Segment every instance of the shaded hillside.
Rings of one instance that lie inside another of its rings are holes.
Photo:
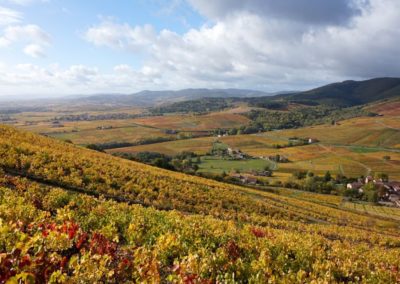
[[[203,112],[221,110],[228,107],[232,107],[234,103],[246,103],[252,107],[263,108],[273,110],[289,110],[294,105],[301,106],[299,107],[325,105],[337,108],[356,106],[396,97],[400,97],[400,78],[376,78],[371,80],[361,81],[346,81],[331,84],[303,92],[281,94],[269,96],[263,96],[258,91],[257,96],[252,96],[246,95],[236,96],[229,92],[222,92],[222,96],[218,97],[219,92],[213,94],[213,96],[208,96],[204,98],[197,98],[186,100],[183,99],[178,102],[169,102],[159,107],[151,109],[155,113],[187,112]]]
[[[400,78],[376,78],[371,80],[361,81],[347,81],[331,84],[304,92],[295,94],[283,95],[276,96],[272,99],[281,99],[299,103],[316,102],[320,104],[325,104],[345,107],[359,105],[399,96],[400,96]]]
[[[98,104],[119,105],[126,106],[130,105],[135,106],[151,106],[166,103],[180,102],[183,101],[200,99],[205,97],[214,98],[241,97],[256,97],[269,95],[267,93],[253,90],[233,89],[184,89],[175,91],[171,90],[157,91],[151,91],[147,90],[128,95],[115,94],[107,95],[108,94],[90,96],[72,100],[73,101],[79,100],[81,102],[87,104]]]

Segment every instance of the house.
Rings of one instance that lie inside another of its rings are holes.
[[[400,193],[400,182],[396,181],[390,181],[392,182],[388,182],[387,184],[394,192],[399,193]]]
[[[371,176],[367,176],[365,179],[365,184],[369,184],[367,183],[374,181],[373,177]]]
[[[169,129],[168,129],[164,131],[166,132],[164,133],[169,134],[178,134],[178,131]]]
[[[272,175],[272,171],[265,170],[263,171],[259,171],[255,173],[255,175],[260,176],[271,177]]]
[[[227,148],[227,151],[228,155],[232,157],[232,158],[239,159],[244,159],[245,157],[245,155],[239,150],[235,150],[231,148]]]
[[[400,201],[400,196],[396,194],[390,194],[388,199],[390,200],[388,201],[395,202]]]
[[[363,183],[358,181],[359,182],[348,183],[347,185],[347,189],[359,190],[364,185]]]
[[[111,129],[114,127],[110,126],[99,126],[95,129],[102,130]]]
[[[309,144],[315,143],[319,142],[319,140],[315,138],[308,138],[307,140]]]
[[[242,176],[241,178],[241,182],[245,184],[249,184],[253,185],[257,184],[257,179],[255,177],[247,176]]]

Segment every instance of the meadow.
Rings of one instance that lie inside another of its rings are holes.
[[[238,160],[226,159],[218,157],[212,156],[203,156],[200,163],[198,172],[212,173],[221,174],[223,173],[240,172],[263,171],[266,167],[273,167],[273,163],[267,160],[261,159],[252,159]]]

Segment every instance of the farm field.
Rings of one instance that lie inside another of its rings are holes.
[[[199,172],[222,174],[223,172],[228,173],[237,171],[244,172],[248,172],[253,170],[256,171],[261,171],[268,167],[272,166],[272,163],[266,160],[260,159],[238,160],[230,160],[212,156],[203,156],[199,165]]]
[[[378,103],[375,103],[370,106],[367,107],[367,109],[385,116],[399,116],[400,104],[400,100],[399,98],[395,98],[390,100]]]
[[[219,141],[227,145],[232,148],[245,149],[250,154],[252,149],[258,150],[261,149],[270,149],[274,144],[287,143],[287,139],[284,138],[264,137],[253,135],[234,135],[236,136],[212,137],[206,137],[165,142],[153,144],[119,148],[109,150],[110,153],[119,152],[135,153],[147,151],[152,152],[157,152],[169,155],[176,155],[184,151],[190,151],[200,155],[204,155],[211,150],[212,146],[215,141]]]
[[[281,188],[276,188],[278,189],[274,189],[274,191],[281,195],[292,197],[298,199],[309,201],[320,204],[330,206],[338,207],[342,204],[343,198],[342,196],[330,195],[326,194],[322,194],[310,192],[293,189]]]
[[[275,173],[276,174],[280,173],[288,175],[281,175],[284,181],[292,172],[302,170],[307,171],[311,171],[317,174],[324,174],[327,170],[334,174],[341,174],[354,177],[371,174],[378,172],[383,172],[388,173],[391,178],[400,178],[400,151],[396,150],[383,150],[378,147],[344,146],[337,146],[324,144],[320,143],[302,146],[282,148],[278,149],[271,147],[275,144],[282,144],[287,143],[286,139],[276,135],[274,131],[262,134],[229,136],[217,138],[213,137],[200,138],[166,142],[147,145],[136,146],[109,150],[109,153],[122,152],[134,153],[147,151],[152,152],[159,152],[168,155],[175,155],[185,151],[190,151],[200,155],[204,155],[211,150],[213,142],[217,140],[222,142],[232,148],[239,149],[245,153],[254,157],[277,155],[278,154],[287,157],[290,163],[279,163]],[[384,160],[383,156],[390,156],[390,160]]]
[[[400,123],[400,118],[394,117],[361,117],[342,121],[337,125],[319,125],[296,129],[280,130],[265,133],[264,136],[275,136],[283,138],[298,137],[310,137],[315,138],[322,142],[322,143],[344,145],[354,145],[371,147],[392,148],[397,148],[400,140],[400,133],[399,129],[395,129]]]
[[[377,216],[392,219],[399,221],[400,221],[400,208],[389,207],[383,206],[373,205],[366,203],[344,202],[342,206],[344,208],[353,210],[374,216]]]
[[[300,170],[311,171],[318,174],[322,174],[328,171],[335,174],[340,173],[347,176],[354,176],[367,175],[376,172],[383,172],[387,173],[393,178],[400,178],[400,152],[385,151],[379,150],[375,150],[371,153],[372,149],[364,150],[360,153],[360,149],[356,147],[333,146],[321,144],[309,145],[277,149],[269,148],[241,147],[241,151],[253,156],[266,156],[279,154],[288,158],[290,163],[279,163],[277,171],[289,173]],[[392,158],[387,161],[383,160],[384,155]]]
[[[247,124],[249,120],[245,117],[241,115],[232,113],[213,113],[205,115],[170,115],[154,117],[146,117],[135,119],[117,119],[82,121],[66,121],[60,120],[58,124],[53,123],[52,119],[65,115],[76,115],[87,114],[94,115],[126,113],[127,114],[140,114],[144,110],[132,108],[134,109],[123,109],[100,111],[91,111],[85,112],[81,111],[61,113],[53,112],[36,112],[15,114],[11,116],[14,120],[13,125],[21,129],[43,134],[63,140],[71,140],[73,143],[82,145],[123,142],[135,143],[139,141],[158,138],[177,138],[176,134],[166,134],[166,130],[176,130],[182,133],[182,135],[191,135],[195,136],[203,135],[208,131],[220,128],[226,128],[239,127]]]
[[[158,128],[179,130],[190,131],[207,131],[222,128],[230,128],[239,127],[243,125],[247,125],[249,123],[249,119],[244,116],[239,114],[231,113],[214,112],[209,114],[203,115],[168,115],[152,117],[139,118],[134,120],[138,124],[150,126]]]
[[[176,135],[166,134],[165,131],[157,129],[133,125],[133,126],[116,127],[111,129],[85,129],[71,132],[51,133],[47,134],[50,136],[62,140],[69,140],[76,144],[82,145],[93,144],[97,144],[118,142],[122,142],[133,143],[141,141],[148,139],[163,138],[169,138],[173,139],[176,138]]]
[[[122,152],[127,153],[150,152],[156,152],[171,156],[176,155],[180,153],[185,151],[189,152],[193,152],[199,155],[204,155],[211,150],[213,142],[218,139],[215,137],[202,137],[200,138],[187,139],[172,141],[164,142],[152,144],[135,146],[130,147],[116,148],[107,150],[108,153],[120,153]]]

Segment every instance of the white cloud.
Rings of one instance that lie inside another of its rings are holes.
[[[0,6],[0,26],[5,26],[7,25],[19,23],[22,19],[22,15],[20,12],[7,8]]]
[[[193,28],[182,34],[167,29],[158,31],[150,25],[134,26],[107,19],[87,29],[84,35],[85,40],[96,46],[126,52],[134,57],[139,57],[143,64],[137,68],[124,64],[116,65],[110,72],[92,66],[76,65],[64,68],[57,66],[40,67],[35,65],[24,65],[0,69],[0,81],[5,93],[39,93],[48,94],[59,93],[132,92],[144,89],[177,89],[189,87],[234,87],[272,90],[303,89],[343,79],[360,79],[383,76],[400,76],[400,67],[398,63],[400,36],[400,0],[340,0],[334,1],[306,0],[291,1],[253,0],[223,0],[219,1],[189,0],[209,21],[199,28]],[[25,45],[25,52],[33,56],[40,56],[40,49],[50,44],[50,36],[36,26],[30,27],[18,25],[6,29],[0,37],[0,46],[20,42]]]
[[[149,45],[154,41],[155,33],[152,26],[149,25],[132,27],[127,24],[118,24],[108,20],[100,24],[100,25],[89,28],[85,34],[85,39],[90,42],[98,46],[105,46],[117,49],[127,49],[132,51],[136,51],[144,48]]]
[[[25,41],[46,44],[50,44],[50,35],[43,30],[37,25],[17,25],[15,26],[9,26],[5,28],[2,38],[10,43],[21,41]]]
[[[350,78],[357,79],[382,76],[400,76],[400,66],[397,62],[400,55],[400,49],[397,48],[400,42],[400,16],[400,0],[342,0],[326,2],[317,0],[283,1],[262,0],[250,1],[218,1],[190,0],[199,11],[212,18],[213,22],[196,29],[192,29],[181,35],[169,30],[163,30],[157,33],[150,26],[131,26],[127,24],[118,24],[109,20],[92,27],[86,32],[86,40],[97,45],[137,52],[143,52],[147,54],[146,66],[157,71],[165,87],[208,86],[224,87],[232,86],[273,89],[304,88],[338,80]]]
[[[140,70],[136,70],[131,66],[124,64],[115,66],[111,72],[101,72],[97,67],[81,65],[73,65],[66,68],[61,68],[58,64],[53,64],[46,67],[42,67],[29,63],[12,66],[0,63],[0,83],[2,90],[0,97],[7,98],[16,95],[55,96],[70,94],[90,94],[99,92],[119,92],[128,93],[144,89],[164,88],[158,80],[158,75],[156,71],[150,68],[144,67]]]
[[[45,53],[43,47],[39,45],[35,44],[30,44],[26,46],[23,51],[24,51],[24,53],[34,58],[45,57]]]
[[[48,46],[51,42],[51,36],[47,33],[37,25],[15,25],[13,26],[9,26],[4,29],[3,34],[0,38],[0,47],[6,47],[16,43],[21,43],[26,44],[22,51],[27,55],[36,58],[45,56],[44,46]]]

